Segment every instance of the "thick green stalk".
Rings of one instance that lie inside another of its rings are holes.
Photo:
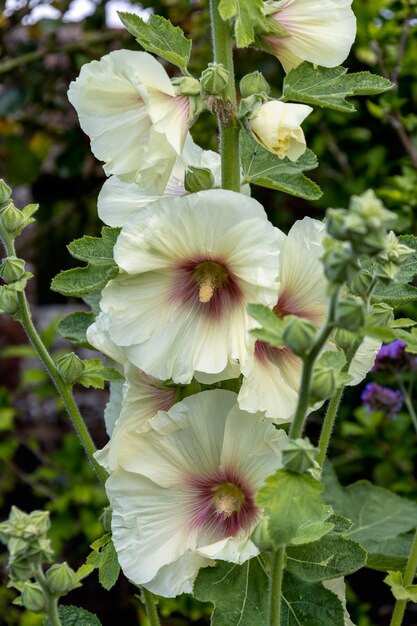
[[[269,626],[280,626],[281,616],[281,606],[282,584],[285,556],[285,547],[283,546],[272,555],[271,574],[269,597]]]
[[[331,333],[333,329],[335,312],[340,288],[336,288],[331,296],[329,308],[326,321],[320,332],[316,342],[304,361],[298,401],[294,419],[289,432],[289,437],[295,439],[301,436],[303,431],[307,412],[309,405],[309,398],[311,385],[315,362]]]
[[[405,587],[412,584],[417,571],[417,530],[416,530],[413,543],[405,571],[403,581]],[[407,603],[407,600],[397,600],[394,609],[390,624],[390,626],[401,626]]]
[[[44,574],[41,566],[39,565],[36,569],[35,577],[43,592],[45,597],[46,603],[46,611],[50,622],[52,626],[62,626],[58,610],[58,601],[57,597],[53,596],[50,591]]]
[[[141,589],[142,593],[142,598],[146,608],[147,615],[149,622],[150,626],[160,626],[160,623],[155,603],[154,602],[154,597],[152,593],[142,587]]]
[[[239,147],[239,127],[236,121],[237,102],[236,98],[233,56],[233,43],[229,25],[222,20],[218,10],[219,0],[210,0],[210,7],[213,50],[213,55],[215,63],[222,63],[229,73],[229,80],[223,92],[224,102],[219,104],[217,116],[219,128],[222,177],[222,188],[240,192],[240,170]]]

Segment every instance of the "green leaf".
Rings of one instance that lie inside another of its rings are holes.
[[[415,252],[409,255],[401,266],[400,270],[396,277],[396,282],[403,284],[409,283],[414,277],[417,273],[417,237],[410,235],[400,235],[398,238],[400,243],[409,247]]]
[[[96,616],[88,611],[78,607],[73,606],[61,605],[58,609],[59,616],[62,626],[101,626],[101,623]],[[47,626],[52,626],[50,620],[46,620],[44,624]]]
[[[255,329],[251,330],[251,334],[257,338],[274,346],[284,346],[282,335],[283,330],[285,326],[284,320],[276,315],[273,310],[264,305],[258,304],[249,304],[247,308],[248,314],[262,325],[262,329]]]
[[[68,315],[60,321],[57,327],[57,330],[61,336],[79,346],[86,347],[90,347],[86,337],[86,330],[95,320],[93,313],[81,311],[77,311]]]
[[[109,591],[116,583],[120,573],[120,567],[112,540],[101,551],[102,558],[99,567],[99,581],[103,588]]]
[[[394,569],[401,570],[405,569],[412,545],[414,537],[414,532],[401,534],[396,537],[384,540],[367,541],[368,556],[367,565],[370,568],[382,571],[386,571]]]
[[[287,74],[284,80],[282,100],[287,101],[299,102],[315,106],[325,107],[344,112],[351,112],[355,111],[354,105],[345,99],[350,96],[379,94],[392,88],[392,82],[380,76],[374,75],[368,72],[363,72],[352,74],[347,74],[347,68],[342,67],[328,68],[319,67],[315,68],[311,63],[303,62]]]
[[[417,321],[409,318],[396,318],[398,319],[394,319],[390,324],[390,327],[395,329],[400,328],[400,329],[405,328],[409,328],[415,326],[417,323]]]
[[[241,161],[244,174],[243,182],[251,183],[285,192],[292,195],[310,200],[315,200],[321,197],[322,193],[318,185],[303,175],[302,171],[308,171],[317,167],[317,158],[311,150],[307,149],[304,153],[295,163],[286,158],[281,159],[261,146],[248,132],[241,132]]]
[[[344,609],[338,597],[332,592],[324,588],[321,582],[313,584],[302,581],[289,573],[285,573],[283,578],[282,605],[281,609],[282,613],[281,622],[282,626],[344,626]]]
[[[106,381],[117,382],[122,382],[124,379],[122,375],[115,369],[104,366],[101,360],[98,359],[82,360],[85,367],[79,378],[77,378],[77,383],[81,384],[85,387],[91,387],[103,389]]]
[[[270,31],[269,23],[262,10],[264,5],[263,0],[226,0],[221,0],[219,6],[219,13],[224,21],[234,18],[234,32],[237,45],[240,48],[245,48],[255,41],[255,33],[266,32]]]
[[[359,544],[337,535],[327,535],[318,541],[299,546],[287,546],[287,563],[286,568],[290,573],[307,582],[314,582],[346,575],[355,572],[366,565],[366,552]]]
[[[384,582],[391,587],[392,595],[398,600],[402,600],[414,602],[417,602],[417,584],[413,584],[404,586],[403,576],[401,572],[395,571],[389,571],[387,576],[385,577]]]
[[[118,274],[118,267],[115,265],[111,266],[97,265],[98,266],[88,265],[87,267],[77,268],[62,271],[52,279],[51,285],[51,289],[66,296],[80,297],[95,291],[102,290],[110,280]]]
[[[264,626],[267,622],[267,597],[268,579],[261,562],[259,558],[253,558],[242,565],[238,565],[220,561],[215,567],[208,567],[201,570],[195,582],[193,594],[199,601],[210,602],[214,605],[214,609],[211,620],[211,626]]]
[[[273,544],[275,548],[292,543],[295,539],[299,543],[301,536],[303,543],[307,543],[303,529],[308,529],[311,524],[325,522],[332,512],[332,508],[323,502],[322,495],[323,486],[309,474],[298,474],[284,470],[279,470],[276,474],[268,478],[265,484],[257,494],[257,504],[263,507],[269,520],[269,533]],[[311,536],[307,533],[307,537]]]
[[[399,496],[381,487],[373,485],[367,481],[359,481],[347,487],[343,487],[338,483],[337,478],[330,465],[326,464],[323,479],[325,486],[324,500],[331,504],[336,514],[349,518],[352,522],[351,528],[343,533],[344,537],[358,542],[368,553],[368,566],[381,569],[394,562],[398,564],[402,562],[402,555],[405,549],[404,538],[405,534],[417,527],[417,504]],[[396,567],[391,565],[389,569]]]
[[[338,350],[330,350],[322,353],[316,363],[317,368],[326,368],[333,369],[339,371],[343,368],[346,362],[346,356],[342,351]]]
[[[174,27],[170,21],[158,15],[151,15],[150,19],[146,22],[137,15],[126,12],[118,12],[119,17],[126,28],[136,39],[141,46],[146,50],[163,58],[177,66],[185,73],[189,61],[192,43],[191,40],[187,39],[180,27]]]
[[[114,265],[114,258],[113,249],[121,229],[117,228],[103,227],[101,233],[101,237],[97,237],[85,236],[79,239],[72,241],[67,247],[72,256],[77,259],[99,265]]]
[[[395,308],[412,301],[417,300],[417,288],[411,285],[394,283],[387,286],[380,284],[376,287],[372,295],[372,301],[381,302],[385,302]]]

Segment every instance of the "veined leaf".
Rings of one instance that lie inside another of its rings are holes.
[[[118,274],[118,267],[115,265],[110,266],[104,265],[93,265],[89,264],[87,267],[77,268],[62,271],[52,279],[51,285],[51,289],[67,296],[73,296],[77,297],[85,295],[95,291],[102,290],[110,280]]]
[[[236,42],[239,48],[245,48],[255,41],[255,29],[258,32],[268,32],[270,28],[268,21],[263,12],[263,8],[264,4],[263,0],[221,0],[219,6],[219,13],[223,20],[234,19],[234,30]]]
[[[89,346],[86,336],[86,329],[95,321],[95,317],[92,312],[78,311],[68,315],[59,322],[57,329],[61,336],[73,342],[77,345],[85,347]]]
[[[114,261],[113,249],[120,231],[120,228],[103,227],[101,233],[101,237],[97,237],[85,236],[79,239],[74,240],[67,246],[69,251],[74,258],[94,264],[101,265],[112,265]]]

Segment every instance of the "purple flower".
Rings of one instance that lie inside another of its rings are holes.
[[[394,365],[391,361],[398,361],[403,360],[405,351],[407,344],[400,340],[395,341],[390,343],[382,346],[376,358],[374,366],[372,370],[374,372],[381,371],[385,369],[390,369]],[[396,365],[401,365],[402,363]]]
[[[382,411],[388,416],[386,417],[394,418],[401,408],[403,403],[404,397],[400,391],[395,391],[391,389],[381,386],[373,382],[368,384],[367,384],[361,396],[362,401],[367,410],[371,412]]]

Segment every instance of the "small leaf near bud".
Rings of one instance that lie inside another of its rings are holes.
[[[0,211],[0,222],[6,232],[13,236],[19,234],[21,226],[24,224],[25,218],[23,212],[18,209],[11,203],[6,206]]]
[[[352,297],[350,298],[343,299],[338,302],[335,318],[336,327],[350,330],[355,330],[363,326],[365,321],[364,305],[361,300]]]
[[[268,83],[260,71],[255,71],[243,77],[240,82],[240,91],[243,98],[262,93],[268,95],[270,92],[270,87]]]
[[[0,277],[7,283],[12,283],[19,280],[24,276],[25,272],[25,262],[21,259],[14,256],[4,258],[0,264]]]
[[[189,166],[186,172],[184,184],[186,191],[193,193],[204,190],[213,188],[214,183],[214,178],[212,172],[207,168],[198,168],[194,166]]]
[[[229,73],[222,63],[209,63],[207,68],[202,72],[200,80],[202,86],[207,94],[214,95],[220,95],[228,83],[229,77]]]
[[[0,208],[1,208],[6,204],[7,204],[10,198],[11,194],[11,190],[9,186],[7,185],[3,179],[0,179]]]
[[[23,587],[21,595],[21,600],[22,604],[27,610],[35,612],[42,612],[45,608],[46,604],[44,595],[40,587],[37,583],[32,583],[26,582]]]
[[[316,332],[315,326],[307,320],[295,316],[291,316],[291,319],[287,322],[283,331],[283,341],[285,345],[291,349],[294,354],[301,356],[305,355],[310,349],[314,343]]]
[[[303,439],[299,438],[297,439],[288,441],[282,453],[283,462],[285,469],[301,474],[305,473],[309,469],[314,467],[317,465],[315,461],[318,451],[310,442],[307,437]]]
[[[60,358],[57,363],[60,374],[64,381],[70,384],[75,383],[79,378],[83,372],[85,368],[85,366],[83,362],[74,352],[67,354]]]
[[[49,589],[54,594],[64,595],[79,585],[74,570],[68,566],[66,562],[62,563],[54,564],[46,571],[46,578]]]

